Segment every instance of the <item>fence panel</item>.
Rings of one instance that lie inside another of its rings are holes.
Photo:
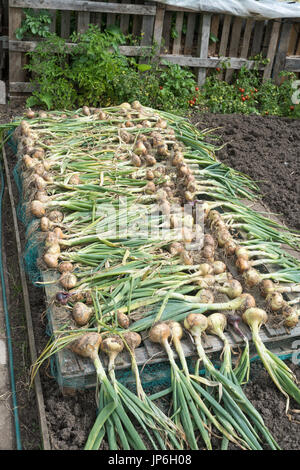
[[[264,69],[263,74],[264,80],[273,76],[278,81],[278,73],[284,69],[299,72],[300,50],[299,22],[295,21],[262,20],[234,17],[229,15],[200,13],[185,9],[143,0],[110,0],[106,1],[64,0],[43,0],[42,6],[40,0],[0,0],[0,75],[4,52],[9,48],[9,92],[11,100],[18,95],[31,92],[31,86],[23,69],[26,52],[34,49],[39,38],[17,41],[15,35],[16,29],[20,27],[24,8],[48,9],[52,16],[51,29],[65,39],[69,37],[71,31],[84,32],[90,23],[98,25],[101,30],[116,23],[124,34],[129,34],[136,38],[136,46],[122,46],[120,49],[124,55],[141,56],[147,47],[156,44],[160,58],[194,69],[200,86],[203,82],[210,69],[221,66],[224,61],[228,64],[226,72],[221,72],[218,77],[230,81],[235,70],[243,66],[252,67],[254,63],[251,57],[260,53],[271,61]],[[4,14],[3,5],[9,6],[9,28],[5,30],[3,23]],[[8,41],[5,35],[5,31],[8,35]]]

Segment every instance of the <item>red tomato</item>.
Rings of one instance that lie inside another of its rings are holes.
[[[247,94],[245,97],[246,100],[249,100],[249,96]]]
[[[242,88],[240,89],[241,93],[244,93],[246,91],[244,90],[246,89]]]
[[[246,99],[243,95],[241,99],[243,100],[241,101],[243,101],[247,100]]]
[[[159,89],[162,90],[164,88],[161,86],[159,86]]]
[[[199,91],[199,87],[197,87],[196,86],[195,91]]]
[[[217,72],[220,72],[221,70],[218,66],[216,69]]]
[[[292,111],[294,110],[294,106],[291,105],[290,108],[291,112]]]

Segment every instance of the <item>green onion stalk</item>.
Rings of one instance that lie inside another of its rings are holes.
[[[211,426],[214,426],[219,432],[237,445],[242,448],[246,448],[247,444],[236,434],[232,426],[226,418],[221,420],[218,415],[210,411],[210,406],[214,406],[214,411],[218,411],[223,416],[227,414],[224,411],[211,395],[203,390],[202,394],[199,393],[199,387],[194,384],[186,373],[182,372],[176,363],[174,354],[168,340],[172,335],[171,330],[168,324],[164,322],[159,322],[152,326],[149,335],[151,341],[161,344],[167,354],[170,363],[171,371],[171,382],[173,414],[173,418],[177,426],[182,427],[185,433],[189,447],[193,450],[199,450],[197,439],[198,433],[200,434],[204,444],[207,449],[211,451],[212,447],[210,436],[211,432]]]
[[[214,313],[207,317],[207,326],[206,331],[210,334],[218,336],[224,344],[223,350],[221,355],[222,359],[220,370],[217,374],[219,381],[223,384],[222,395],[225,406],[228,406],[228,409],[233,411],[234,409],[239,412],[235,406],[234,401],[241,410],[240,419],[244,419],[245,429],[249,429],[250,433],[254,436],[254,442],[261,450],[261,446],[257,442],[261,440],[258,435],[258,431],[264,438],[272,450],[279,449],[278,444],[277,444],[265,425],[262,418],[243,392],[236,374],[232,366],[231,347],[228,339],[224,333],[224,330],[227,325],[227,318],[224,314],[218,313]],[[233,391],[230,381],[234,386],[234,391]],[[214,374],[212,378],[217,378]],[[237,396],[237,391],[239,392],[239,396]],[[257,432],[253,429],[256,428]]]
[[[174,425],[170,424],[170,420],[163,421],[162,412],[159,417],[154,415],[153,407],[150,406],[148,401],[142,399],[131,392],[116,379],[115,372],[115,360],[117,356],[124,348],[124,343],[119,335],[111,335],[104,338],[101,344],[101,349],[107,354],[109,359],[108,366],[108,373],[112,384],[118,396],[121,406],[128,412],[130,416],[134,417],[145,433],[154,450],[173,448],[174,443],[177,449],[182,448],[176,437],[176,429]],[[133,424],[128,430],[128,424],[118,422],[114,420],[114,415],[112,415],[111,422],[107,422],[107,433],[110,450],[117,450],[114,443],[120,441],[122,449],[127,450],[131,448]],[[136,445],[132,447],[136,450]],[[136,435],[140,435],[135,431]]]
[[[269,375],[276,386],[286,398],[286,412],[288,412],[290,399],[291,396],[300,405],[300,391],[297,379],[295,375],[287,365],[277,356],[267,349],[260,337],[259,332],[263,324],[267,323],[268,319],[268,315],[264,310],[257,308],[250,308],[243,313],[242,317],[244,322],[250,327],[252,334],[252,338],[256,348],[257,352],[261,359]]]

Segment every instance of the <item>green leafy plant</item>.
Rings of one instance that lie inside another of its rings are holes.
[[[196,99],[190,106],[216,113],[229,114],[234,113],[271,115],[293,117],[300,117],[300,106],[292,103],[292,97],[294,90],[292,85],[297,76],[294,73],[286,72],[279,73],[283,80],[280,85],[275,84],[272,79],[263,80],[263,74],[260,65],[266,65],[268,61],[259,55],[253,58],[255,62],[254,67],[250,69],[244,66],[234,74],[233,79],[231,84],[219,79],[221,68],[216,68],[210,75],[201,89],[197,94]],[[227,64],[227,68],[231,65]]]
[[[160,109],[177,110],[184,113],[187,109],[196,85],[195,78],[191,71],[167,62],[159,65],[155,46],[138,60],[120,54],[119,46],[126,43],[131,38],[126,37],[118,28],[114,27],[102,32],[94,25],[90,25],[89,29],[83,34],[73,34],[70,39],[73,44],[70,49],[65,40],[53,34],[44,40],[42,44],[38,44],[35,50],[29,53],[29,63],[25,68],[31,72],[35,90],[27,102],[27,106],[43,105],[50,109],[70,108],[84,104],[92,106],[107,106],[119,104],[123,101],[139,100],[144,105]]]
[[[49,26],[51,23],[51,17],[48,11],[42,10],[24,9],[25,17],[20,27],[16,30],[15,34],[17,39],[20,40],[29,35],[38,36],[44,38],[50,36],[50,30]]]

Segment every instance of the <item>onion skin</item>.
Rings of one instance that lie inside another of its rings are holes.
[[[226,271],[227,268],[226,267],[225,263],[224,263],[221,261],[215,261],[212,263],[213,273],[214,275],[220,274]]]
[[[37,200],[33,200],[31,203],[30,208],[32,215],[38,218],[42,218],[45,214],[45,207],[43,203]]]
[[[136,332],[128,331],[126,331],[122,336],[126,344],[125,343],[125,347],[127,345],[131,351],[133,351],[140,346],[140,345],[142,341],[141,335]]]
[[[118,324],[121,328],[126,329],[128,328],[130,324],[130,320],[128,316],[121,312],[118,312],[117,315],[117,320]]]
[[[43,257],[43,259],[46,264],[49,268],[57,268],[58,264],[58,253],[57,255],[48,253],[45,253]]]
[[[197,334],[196,335],[200,334],[204,331],[205,331],[208,325],[208,322],[207,317],[201,314],[191,313],[185,318],[184,323],[184,327],[193,334]]]
[[[70,273],[64,273],[60,278],[60,282],[62,286],[63,286],[65,290],[70,290],[74,288],[76,286],[77,282],[77,278],[74,274]]]
[[[264,279],[260,284],[259,288],[262,296],[265,297],[270,293],[272,293],[274,290],[274,283],[269,279]]]
[[[110,356],[114,357],[121,352],[124,348],[124,344],[121,338],[117,335],[112,335],[108,337],[105,337],[102,342],[100,347],[101,347],[102,352],[103,351]]]
[[[285,302],[281,293],[277,292],[273,292],[269,294],[268,294],[266,298],[266,302],[268,306],[272,311],[276,312],[278,311],[284,306]]]
[[[256,305],[255,298],[251,295],[247,293],[245,293],[240,296],[241,299],[242,297],[243,301],[240,307],[239,306],[239,311],[244,312],[247,310],[254,308],[255,308]]]
[[[72,272],[74,268],[73,264],[70,262],[64,261],[59,264],[58,269],[60,273]]]
[[[162,344],[171,336],[171,332],[170,328],[167,324],[167,323],[160,322],[154,325],[153,325],[150,331],[149,336],[150,340],[155,343],[159,343]]]
[[[227,320],[225,315],[221,313],[216,312],[208,316],[207,321],[208,319],[208,323],[206,331],[209,333],[214,334],[218,334],[219,331],[223,332],[227,325]]]
[[[75,321],[79,326],[83,326],[87,324],[89,321],[92,315],[92,309],[86,306],[84,303],[80,302],[76,302],[73,307],[72,311],[72,315]]]
[[[101,335],[95,332],[90,332],[85,334],[70,344],[70,349],[75,353],[83,357],[87,357],[92,359],[92,360],[97,358],[100,345],[101,345],[102,339]]]
[[[42,217],[40,220],[40,225],[41,231],[47,232],[51,227],[52,225],[51,221],[46,217]]]
[[[297,326],[299,321],[299,314],[296,310],[296,309],[289,306],[285,306],[282,312],[282,316],[284,317],[284,326],[291,329]]]
[[[214,301],[214,296],[212,292],[208,289],[201,289],[197,294],[197,298],[198,298],[200,303],[212,304]]]
[[[267,323],[268,319],[268,315],[267,314],[263,309],[255,308],[249,308],[243,313],[242,317],[244,322],[255,329],[256,328],[258,328],[263,324]]]

